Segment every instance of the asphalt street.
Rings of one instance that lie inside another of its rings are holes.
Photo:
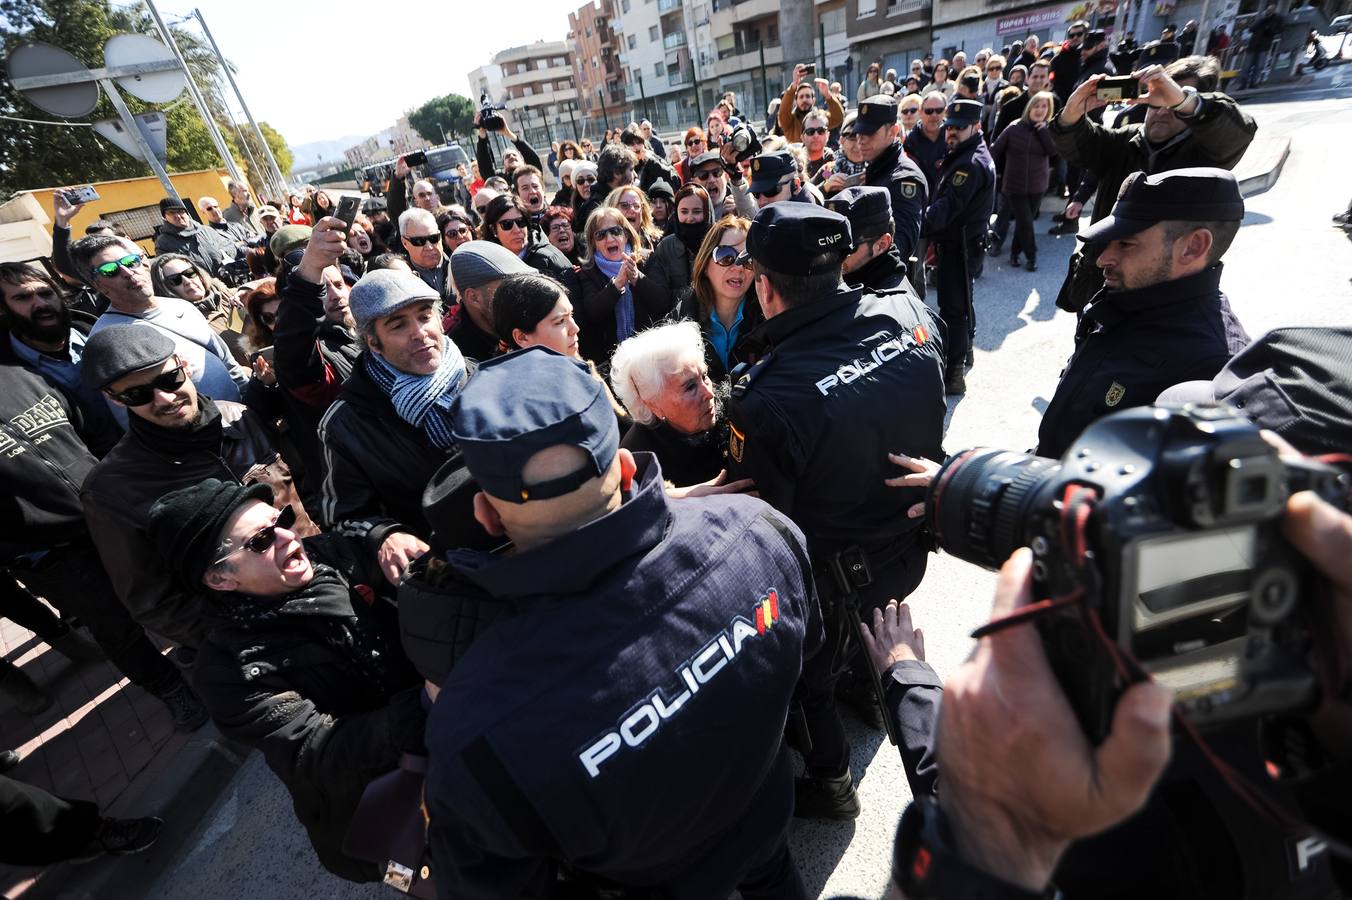
[[[1346,323],[1352,310],[1352,247],[1342,229],[1330,227],[1329,216],[1346,208],[1352,193],[1352,167],[1345,162],[1352,139],[1352,65],[1321,72],[1312,86],[1257,98],[1243,105],[1260,122],[1260,137],[1291,137],[1291,153],[1274,188],[1248,199],[1245,223],[1226,258],[1222,287],[1252,337],[1279,326]],[[967,378],[968,395],[950,401],[951,418],[945,446],[950,453],[975,444],[1025,450],[1035,443],[1038,422],[1072,346],[1074,319],[1053,306],[1075,240],[1047,235],[1047,214],[1038,223],[1039,271],[1031,274],[990,257],[977,287],[976,365]],[[255,753],[204,821],[179,862],[162,877],[150,897],[208,900],[260,896],[276,900],[313,897],[350,898],[380,896],[390,889],[344,883],[322,871],[291,811],[286,792]],[[881,897],[888,879],[893,829],[910,796],[897,753],[883,736],[852,728],[853,766],[865,809],[861,818],[849,825],[796,822],[792,848],[813,895]],[[926,578],[910,602],[925,633],[928,657],[942,675],[954,671],[972,649],[968,635],[988,614],[994,575],[946,555],[932,556]]]

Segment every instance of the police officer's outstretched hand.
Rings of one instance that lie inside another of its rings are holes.
[[[860,626],[863,643],[876,670],[882,675],[893,665],[899,662],[914,660],[925,661],[924,636],[922,630],[912,625],[911,610],[907,603],[892,599],[884,609],[874,609],[872,630],[867,624],[861,622]]]
[[[888,457],[891,462],[909,470],[908,474],[883,480],[885,484],[890,487],[927,489],[940,467],[939,464],[924,458],[914,458],[898,453],[889,453]],[[925,513],[925,502],[914,504],[907,509],[907,518],[921,518]]]
[[[707,496],[718,494],[748,493],[752,496],[759,496],[755,489],[754,480],[747,478],[731,482],[727,482],[727,470],[723,469],[716,477],[705,482],[690,486],[680,487],[672,485],[666,488],[667,496],[674,499],[680,499]]]
[[[1170,757],[1170,691],[1152,681],[1132,685],[1118,701],[1110,734],[1097,749],[1088,741],[1050,668],[1034,625],[1022,624],[982,638],[973,657],[946,681],[938,732],[938,764],[944,781],[939,800],[955,834],[955,846],[964,860],[990,874],[1033,891],[1044,890],[1062,852],[1075,839],[1100,832],[1132,814],[1143,805]],[[1032,602],[1032,552],[1025,548],[1016,551],[1000,570],[992,614],[997,618]]]

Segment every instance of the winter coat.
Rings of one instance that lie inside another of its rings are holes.
[[[608,374],[610,358],[618,344],[615,310],[621,296],[611,280],[591,262],[576,271],[569,284],[576,321],[580,328],[579,339],[581,355],[596,364],[603,374]],[[646,276],[646,270],[651,261],[650,257],[639,268],[641,276],[631,287],[634,301],[634,328],[636,332],[651,326],[667,316],[673,306],[670,295]]]
[[[1020,119],[1004,130],[992,148],[992,155],[1002,178],[1001,191],[1007,194],[1045,194],[1050,180],[1049,160],[1057,154],[1056,147],[1048,128]]]
[[[187,256],[217,277],[222,266],[239,258],[240,250],[229,236],[195,222],[191,222],[187,230],[180,231],[166,222],[156,228],[155,245],[156,254],[177,253]]]

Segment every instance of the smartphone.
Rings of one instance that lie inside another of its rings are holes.
[[[1096,94],[1099,100],[1116,101],[1138,98],[1139,80],[1131,76],[1112,76],[1104,78],[1097,83]]]
[[[866,173],[862,172],[856,174],[842,177],[845,187],[851,187],[863,184]]]
[[[69,189],[62,192],[68,201],[73,204],[81,204],[91,202],[100,199],[100,196],[92,185],[86,185],[82,187]]]
[[[410,167],[422,165],[426,163],[427,159],[426,153],[422,151],[406,154],[403,158],[404,163]]]
[[[351,230],[361,206],[361,200],[360,196],[343,195],[340,199],[334,216],[344,221],[347,230]]]
[[[807,76],[815,76],[815,63],[808,63],[803,65],[803,74]]]
[[[251,362],[259,358],[263,358],[269,366],[274,365],[275,359],[275,349],[272,345],[254,352],[250,357]]]

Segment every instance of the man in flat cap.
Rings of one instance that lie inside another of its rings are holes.
[[[860,287],[869,292],[898,289],[911,290],[906,262],[901,256],[894,242],[894,224],[888,192],[884,188],[863,186],[847,188],[826,201],[825,207],[842,215],[849,221],[854,245],[853,251],[843,260],[842,271],[846,285]]]
[[[143,627],[192,648],[200,644],[208,624],[198,595],[177,582],[155,552],[147,533],[150,506],[165,492],[210,477],[268,485],[280,504],[292,503],[299,515],[299,529],[307,535],[319,531],[304,510],[287,464],[281,458],[263,421],[244,405],[202,394],[186,375],[187,366],[172,340],[154,329],[126,325],[109,327],[91,336],[82,356],[81,375],[85,384],[128,412],[128,432],[85,478],[80,495],[89,532],[122,603]]]
[[[497,289],[503,279],[511,274],[529,274],[536,271],[507,248],[493,241],[473,240],[463,244],[451,255],[450,272],[459,301],[446,322],[447,335],[467,358],[484,361],[498,354],[499,337],[494,333],[492,301]]]
[[[188,257],[208,271],[214,276],[218,276],[223,266],[238,259],[242,254],[242,250],[233,237],[208,227],[193,219],[182,201],[175,197],[164,197],[159,202],[159,210],[164,222],[156,229],[155,246],[156,254],[179,253]]]
[[[1079,234],[1082,241],[1101,247],[1097,259],[1105,284],[1081,314],[1075,353],[1070,359],[1039,427],[1038,455],[1059,458],[1090,422],[1105,414],[1129,407],[1151,405],[1163,390],[1181,382],[1211,378],[1249,342],[1247,334],[1231,312],[1219,287],[1222,271],[1221,257],[1231,244],[1244,214],[1244,203],[1233,174],[1224,169],[1200,168],[1129,176],[1111,213]]]
[[[427,726],[429,766],[425,792],[433,866],[440,898],[552,896],[560,868],[583,897],[606,885],[674,897],[769,897],[798,900],[807,896],[786,843],[792,812],[792,762],[782,739],[797,671],[821,641],[821,626],[800,531],[762,501],[742,494],[668,500],[657,458],[620,448],[620,432],[604,386],[578,361],[539,346],[487,361],[455,401],[451,422],[466,468],[443,470],[428,488],[429,517],[439,518],[440,500],[475,482],[474,514],[487,530],[512,541],[511,552],[452,551],[443,557],[456,585],[445,603],[499,607],[503,615],[454,662],[431,660],[439,690]]]
[[[849,748],[834,699],[835,681],[859,628],[849,613],[906,597],[918,585],[927,564],[920,520],[908,518],[905,510],[920,500],[920,489],[888,489],[883,480],[896,474],[888,462],[889,451],[939,460],[945,412],[941,326],[910,292],[871,293],[841,284],[842,261],[855,249],[849,222],[841,215],[811,204],[779,203],[760,210],[749,229],[744,256],[752,263],[755,289],[767,320],[755,334],[769,349],[752,368],[734,370],[729,412],[729,477],[754,479],[761,497],[804,529],[826,614],[827,648],[804,667],[802,704],[812,747],[805,753],[806,773],[797,783],[796,816],[851,820],[861,811],[848,766]]]
[[[306,828],[321,863],[331,872],[353,881],[377,881],[385,866],[346,855],[341,846],[366,785],[398,766],[403,752],[421,752],[423,730],[422,681],[399,647],[397,614],[388,597],[392,590],[380,563],[380,549],[396,526],[387,521],[356,523],[342,531],[304,537],[298,532],[294,507],[275,503],[267,487],[209,478],[163,495],[149,511],[149,531],[161,562],[186,586],[202,596],[212,622],[193,671],[193,683],[223,734],[257,748],[290,792],[296,816]]]
[[[933,200],[926,211],[922,234],[933,242],[936,249],[938,310],[946,328],[946,391],[951,394],[965,394],[965,368],[972,362],[971,343],[975,328],[975,312],[973,306],[973,282],[982,258],[982,243],[990,224],[996,181],[993,161],[980,129],[982,106],[979,101],[960,99],[950,103],[944,125],[949,149],[942,163]]]

